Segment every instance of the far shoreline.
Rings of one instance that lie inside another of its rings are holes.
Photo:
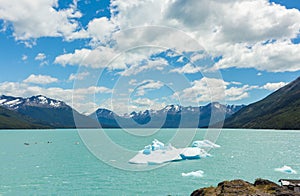
[[[155,127],[124,127],[126,128],[118,127],[79,127],[81,128],[73,127],[65,127],[45,128],[33,128],[35,127],[30,128],[26,127],[22,128],[18,127],[19,128],[10,127],[6,127],[8,128],[0,128],[0,132],[2,130],[54,130],[73,129],[158,129],[162,130],[167,129],[189,129],[208,130],[212,130],[216,129],[238,131],[242,129],[243,130],[263,131],[300,131],[300,127],[299,129],[286,129],[266,128],[230,128],[222,127],[224,128],[210,127],[203,127],[199,128],[183,127],[179,128],[171,127],[170,128],[166,127],[161,128]]]

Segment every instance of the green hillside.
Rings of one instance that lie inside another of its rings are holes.
[[[300,77],[294,81],[276,91],[268,96],[262,100],[245,107],[230,117],[225,121],[224,127],[229,128],[246,128],[269,129],[300,129]]]
[[[38,128],[48,128],[45,126],[32,123],[30,119],[13,111],[11,111],[2,107],[0,107],[0,129],[19,129]]]

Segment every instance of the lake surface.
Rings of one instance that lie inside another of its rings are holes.
[[[76,130],[6,130],[0,131],[0,195],[130,195],[189,195],[192,191],[201,187],[215,185],[220,181],[241,178],[252,182],[257,178],[266,178],[276,182],[281,178],[300,178],[300,131],[249,130],[229,130],[223,129],[216,143],[222,146],[209,152],[214,156],[197,160],[173,162],[163,167],[147,171],[128,171],[115,168],[101,161],[90,152],[84,144]],[[136,150],[141,150],[155,138],[167,143],[177,130],[169,129],[161,130],[151,136],[143,137],[133,136],[121,130],[108,130],[104,130],[112,140],[125,148]],[[279,168],[285,165],[291,166],[299,174],[288,174],[274,171],[275,168]],[[181,172],[189,172],[198,170],[204,171],[204,177],[182,177]],[[202,140],[207,130],[199,129],[193,140]],[[24,146],[24,141],[30,144]]]

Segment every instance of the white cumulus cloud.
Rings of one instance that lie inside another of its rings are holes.
[[[22,55],[22,58],[20,58],[24,61],[25,61],[29,58],[28,57],[27,55]]]
[[[237,44],[233,46],[228,46],[227,50],[223,54],[223,58],[217,63],[214,66],[215,69],[226,69],[231,67],[242,68],[254,68],[261,71],[280,72],[290,71],[291,72],[300,70],[300,56],[298,55],[300,51],[300,45],[291,43],[291,41],[285,41],[276,41],[272,43],[267,44],[259,43],[254,44],[251,48],[247,47],[247,44]]]
[[[238,86],[229,86],[233,84],[225,81],[221,79],[204,77],[202,79],[192,82],[190,87],[186,88],[179,92],[175,92],[173,96],[177,96],[185,102],[196,104],[206,102],[216,102],[235,101],[243,99],[248,97],[250,90],[259,88],[258,86],[254,86],[244,85],[238,84]]]
[[[262,87],[262,88],[270,91],[274,91],[288,84],[284,82],[279,82],[277,83],[268,83],[263,86]]]
[[[22,82],[28,83],[41,84],[48,84],[60,81],[58,79],[50,76],[44,75],[36,75],[32,74]]]
[[[0,84],[0,92],[5,95],[14,96],[29,97],[35,95],[43,95],[54,99],[61,100],[73,107],[80,112],[89,113],[93,112],[97,108],[99,107],[92,99],[95,94],[100,93],[105,94],[109,94],[113,91],[107,87],[99,86],[91,86],[87,88],[70,89],[66,89],[59,87],[53,87],[47,88],[35,85],[35,84],[24,82],[4,82]],[[93,101],[86,101],[91,100]]]
[[[78,73],[74,74],[75,73],[70,74],[69,78],[67,79],[70,80],[83,80],[88,76],[91,74],[88,72],[80,72],[82,73]]]
[[[200,44],[214,57],[221,57],[214,67],[214,69],[227,69],[231,67],[242,68],[253,68],[263,71],[275,72],[296,71],[300,70],[299,60],[300,44],[293,44],[290,40],[298,36],[300,28],[300,11],[296,9],[288,9],[278,4],[272,3],[266,0],[227,0],[223,1],[219,0],[192,0],[188,1],[178,0],[167,1],[163,0],[136,0],[128,2],[120,0],[111,0],[111,9],[112,17],[109,19],[104,17],[91,20],[86,28],[79,31],[87,38],[91,38],[93,44],[102,44],[111,41],[115,41],[113,46],[105,46],[108,48],[87,49],[75,50],[75,53],[65,54],[57,57],[56,62],[63,65],[70,64],[82,65],[89,66],[94,68],[105,67],[104,63],[99,64],[99,60],[86,59],[86,53],[94,54],[95,58],[98,59],[96,54],[101,53],[106,62],[114,56],[118,54],[124,49],[140,45],[156,45],[173,49],[177,49],[182,52],[190,43],[180,42],[182,36],[178,32],[182,32],[191,37],[196,42]],[[118,33],[132,27],[144,27],[149,25],[159,26],[174,27],[173,31],[163,30],[152,26],[152,30],[146,31],[137,28],[122,36]],[[175,69],[176,72],[183,73],[193,73],[198,72],[200,68],[188,64],[181,68]],[[118,63],[112,66],[107,65],[105,66],[124,69],[124,63],[121,67]],[[130,68],[122,74],[135,74]],[[136,62],[137,66],[131,68],[137,71],[141,65]],[[194,59],[202,59],[201,53],[197,56],[191,57]]]
[[[188,63],[182,67],[176,68],[172,70],[171,71],[171,72],[184,73],[188,74],[192,74],[196,73],[201,72],[201,67],[198,67],[190,63]]]
[[[79,18],[83,15],[76,9],[76,2],[65,9],[58,9],[58,0],[40,0],[36,1],[28,0],[0,0],[0,18],[4,20],[12,23],[14,31],[14,35],[17,40],[25,40],[38,38],[43,37],[67,37],[77,30],[79,26],[78,22],[75,19]]]
[[[35,60],[43,61],[46,57],[47,56],[43,53],[38,53],[36,57],[35,56]]]
[[[157,58],[155,59],[145,59],[141,61],[137,61],[136,63],[132,64],[122,72],[120,74],[123,76],[129,76],[136,75],[142,72],[152,70],[162,70],[166,67],[168,66],[168,62],[165,59],[161,58]],[[123,63],[127,64],[126,61]]]
[[[135,3],[119,0],[115,0],[111,2],[116,8],[116,14],[112,16],[118,23],[120,29],[146,25],[162,25],[174,27],[183,31],[189,35],[205,47],[210,54],[217,57],[222,56],[215,68],[224,69],[232,67],[244,68],[248,67],[273,72],[296,71],[300,69],[299,63],[299,55],[293,55],[299,52],[300,45],[291,43],[289,40],[298,36],[300,28],[300,11],[296,9],[288,9],[283,6],[263,0],[230,0],[226,1],[216,0],[192,0],[188,1],[178,0],[170,1],[156,0],[158,1],[147,0],[135,1]],[[162,32],[161,36],[168,40]],[[167,36],[172,38],[172,33]],[[157,14],[153,15],[154,9]],[[275,39],[275,43],[271,41]]]
[[[111,63],[109,62],[113,61],[117,56],[117,52],[116,54],[113,49],[106,47],[105,47],[100,46],[95,49],[77,49],[72,53],[64,54],[56,57],[54,62],[58,64],[60,64],[64,66],[68,65],[77,66],[82,66],[96,68],[100,68],[119,69],[125,69],[126,67],[125,63],[121,64],[115,62]]]
[[[139,84],[138,85],[135,90],[137,95],[140,96],[146,95],[145,94],[146,92],[150,90],[153,90],[162,88],[164,85],[161,81],[147,80],[144,81]]]

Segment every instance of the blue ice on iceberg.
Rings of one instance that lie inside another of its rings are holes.
[[[150,145],[145,146],[143,150],[139,151],[136,156],[129,160],[129,163],[136,164],[143,164],[154,165],[161,164],[174,161],[189,160],[193,159],[197,159],[212,156],[208,153],[203,149],[197,146],[195,146],[184,148],[176,148],[171,145],[172,144],[166,145],[156,139],[154,139]],[[208,144],[212,146],[214,145],[218,146],[212,142]],[[205,142],[207,145],[208,143],[209,142]],[[199,142],[201,141],[196,141]]]
[[[146,145],[143,151],[143,154],[147,155],[151,154],[151,149],[152,151],[151,147],[152,149],[151,145],[148,145],[147,147]]]
[[[181,158],[184,160],[200,159],[202,157],[207,157],[211,155],[209,154],[204,150],[200,148],[196,147],[189,147],[184,149],[183,149],[182,153],[180,153]]]
[[[155,151],[155,150],[164,149],[164,144],[156,139],[154,139],[151,146],[152,146],[152,150]]]
[[[161,150],[165,149],[164,143],[161,142],[156,139],[153,140],[151,145],[148,145],[144,147],[143,154],[149,155],[149,153],[150,155],[152,151]]]
[[[297,174],[297,172],[289,166],[284,165],[283,167],[279,168],[275,168],[275,172],[276,171],[289,174]]]
[[[194,171],[186,173],[185,173],[180,174],[184,177],[203,177],[204,172],[201,170],[197,170],[199,171]]]

